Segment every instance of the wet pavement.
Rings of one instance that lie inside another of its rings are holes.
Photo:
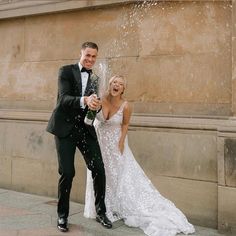
[[[119,221],[113,224],[113,229],[107,229],[103,227],[93,219],[84,218],[83,213],[84,205],[72,202],[70,206],[69,228],[69,232],[65,233],[59,232],[56,227],[56,221],[57,217],[56,210],[57,199],[35,195],[22,193],[4,189],[0,189],[0,236],[58,236],[62,235],[71,236],[145,236],[142,230],[124,225],[123,221]],[[196,226],[196,233],[191,235],[198,236],[219,236],[226,235],[216,232],[218,230]]]

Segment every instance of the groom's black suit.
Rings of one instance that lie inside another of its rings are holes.
[[[78,147],[84,158],[87,166],[92,172],[93,182],[94,180],[95,202],[96,210],[98,214],[104,214],[106,210],[104,202],[105,194],[105,172],[100,150],[95,131],[93,127],[87,127],[84,123],[84,119],[87,109],[88,108],[82,109],[80,105],[80,101],[82,93],[81,73],[78,64],[73,65],[66,65],[59,69],[57,104],[48,123],[47,131],[55,135],[56,148],[58,156],[59,172],[60,176],[58,187],[58,217],[67,218],[69,213],[69,200],[72,181],[75,174],[74,162],[74,158],[76,147]],[[87,85],[84,96],[89,96],[93,91],[97,91],[99,78],[93,73],[88,79]]]

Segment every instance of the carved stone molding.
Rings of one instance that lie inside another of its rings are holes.
[[[176,116],[148,116],[144,114],[137,114],[133,113],[131,120],[131,128],[139,127],[148,128],[161,128],[184,129],[200,130],[213,131],[217,131],[222,132],[223,137],[228,135],[226,134],[230,132],[236,133],[236,120],[228,118],[207,118],[202,117],[200,118],[196,118]],[[51,111],[33,110],[22,110],[4,109],[0,109],[0,120],[11,120],[32,121],[36,121],[47,122],[51,114]]]
[[[50,13],[64,11],[80,9],[80,8],[97,7],[106,5],[110,5],[119,4],[127,2],[136,2],[132,0],[92,0],[94,1],[88,0],[79,0],[81,1],[75,0],[23,0],[25,1],[19,0],[0,0],[0,19],[18,17],[33,15],[40,14]]]

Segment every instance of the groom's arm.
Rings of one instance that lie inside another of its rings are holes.
[[[74,95],[74,92],[75,88],[73,87],[73,83],[72,79],[74,78],[72,71],[71,66],[64,66],[59,69],[58,82],[58,92],[59,90],[58,97],[59,95],[58,99],[59,101],[65,109],[71,109],[69,108],[75,109],[79,109],[80,107],[80,101],[81,97],[79,96]]]

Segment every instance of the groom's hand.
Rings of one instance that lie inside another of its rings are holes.
[[[93,110],[97,110],[100,109],[101,105],[101,101],[100,100],[97,96],[96,94],[93,94],[85,98],[85,103],[89,108],[89,109]]]

